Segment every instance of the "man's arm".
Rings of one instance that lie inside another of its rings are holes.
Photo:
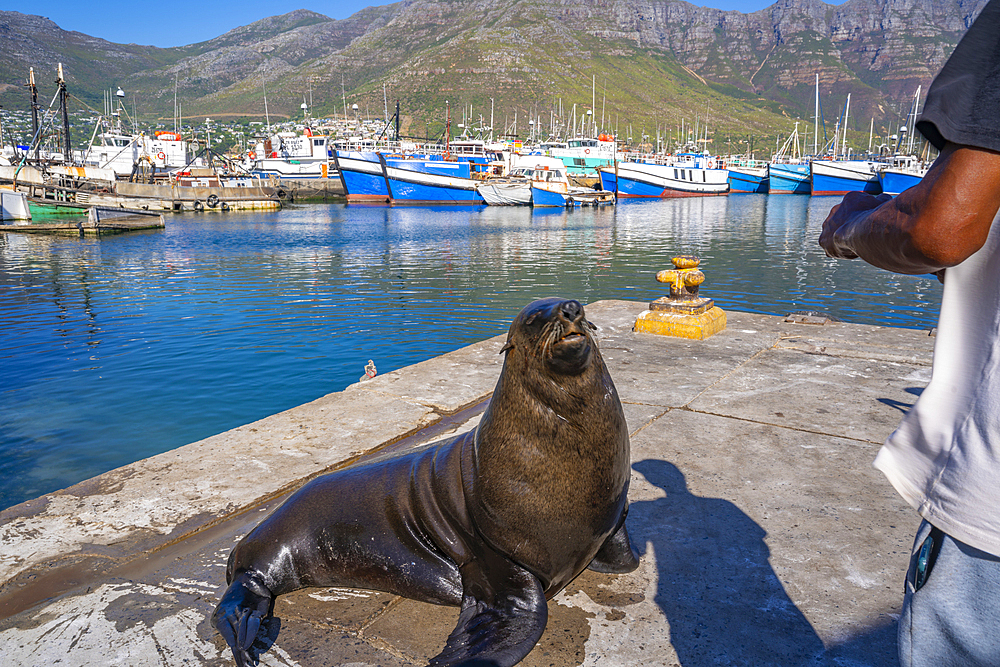
[[[993,151],[948,143],[920,183],[891,200],[886,194],[875,197],[861,193],[848,193],[842,202],[833,208],[824,223],[819,242],[829,256],[850,259],[859,257],[880,268],[906,274],[930,273],[959,264],[982,247],[986,240],[994,217],[1000,207],[1000,153]]]

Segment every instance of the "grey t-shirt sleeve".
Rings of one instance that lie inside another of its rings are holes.
[[[990,0],[962,39],[930,87],[924,109],[917,122],[916,127],[939,151],[947,142],[1000,151],[1000,0]]]

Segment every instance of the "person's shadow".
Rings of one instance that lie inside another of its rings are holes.
[[[629,533],[641,552],[648,543],[656,556],[658,584],[655,600],[669,620],[671,642],[683,667],[701,667],[730,665],[798,667],[804,665],[829,665],[842,664],[875,665],[895,664],[895,626],[887,624],[866,631],[829,651],[803,614],[791,600],[769,563],[770,550],[764,540],[767,532],[731,502],[723,499],[700,497],[689,492],[684,475],[671,462],[648,459],[632,465],[650,483],[666,491],[666,498],[631,503],[628,516]],[[874,655],[868,651],[871,644],[881,645]]]

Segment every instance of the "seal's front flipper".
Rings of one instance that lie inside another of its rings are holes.
[[[274,600],[273,596],[257,575],[244,571],[233,580],[213,614],[212,623],[230,646],[238,667],[254,666],[257,662],[250,652],[263,620],[271,615]]]
[[[509,667],[518,663],[529,653],[543,633],[547,620],[547,605],[542,584],[536,577],[516,564],[498,555],[475,560],[461,568],[464,592],[462,607],[457,626],[451,634],[443,651],[430,660],[429,667],[443,667],[451,665],[488,665],[492,667]]]
[[[631,544],[625,524],[623,520],[617,531],[612,534],[605,542],[587,568],[600,573],[622,574],[634,571],[639,565],[638,556]]]

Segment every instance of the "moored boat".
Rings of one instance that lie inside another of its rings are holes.
[[[769,180],[768,163],[763,161],[745,158],[726,159],[725,165],[729,172],[729,191],[736,193],[769,193]]]
[[[876,163],[870,160],[819,160],[815,159],[810,163],[811,189],[811,195],[843,195],[849,192],[858,191],[878,195],[881,191],[877,174],[875,170]]]
[[[405,157],[384,157],[379,155],[389,194],[389,201],[393,204],[420,204],[424,205],[451,204],[477,205],[486,203],[476,188],[482,182],[472,178],[471,162]]]
[[[639,156],[630,161],[617,162],[613,167],[603,167],[599,169],[602,189],[616,192],[617,197],[632,198],[656,198],[723,195],[729,191],[729,170],[719,167],[715,159],[709,156],[696,154],[682,154],[677,156]]]
[[[536,157],[531,176],[531,189],[532,207],[560,207],[595,206],[615,203],[615,196],[613,192],[606,190],[595,190],[591,188],[577,187],[570,185],[565,166],[559,159],[542,157]]]
[[[811,188],[810,166],[807,161],[799,162],[772,162],[768,165],[769,179],[769,194],[810,194]]]
[[[376,151],[341,150],[337,149],[333,153],[337,171],[342,183],[348,202],[362,202],[387,203],[390,198],[388,186],[379,155]]]
[[[879,183],[883,193],[895,196],[907,189],[918,184],[931,166],[919,158],[911,155],[904,156],[894,156],[891,161],[877,170]]]

